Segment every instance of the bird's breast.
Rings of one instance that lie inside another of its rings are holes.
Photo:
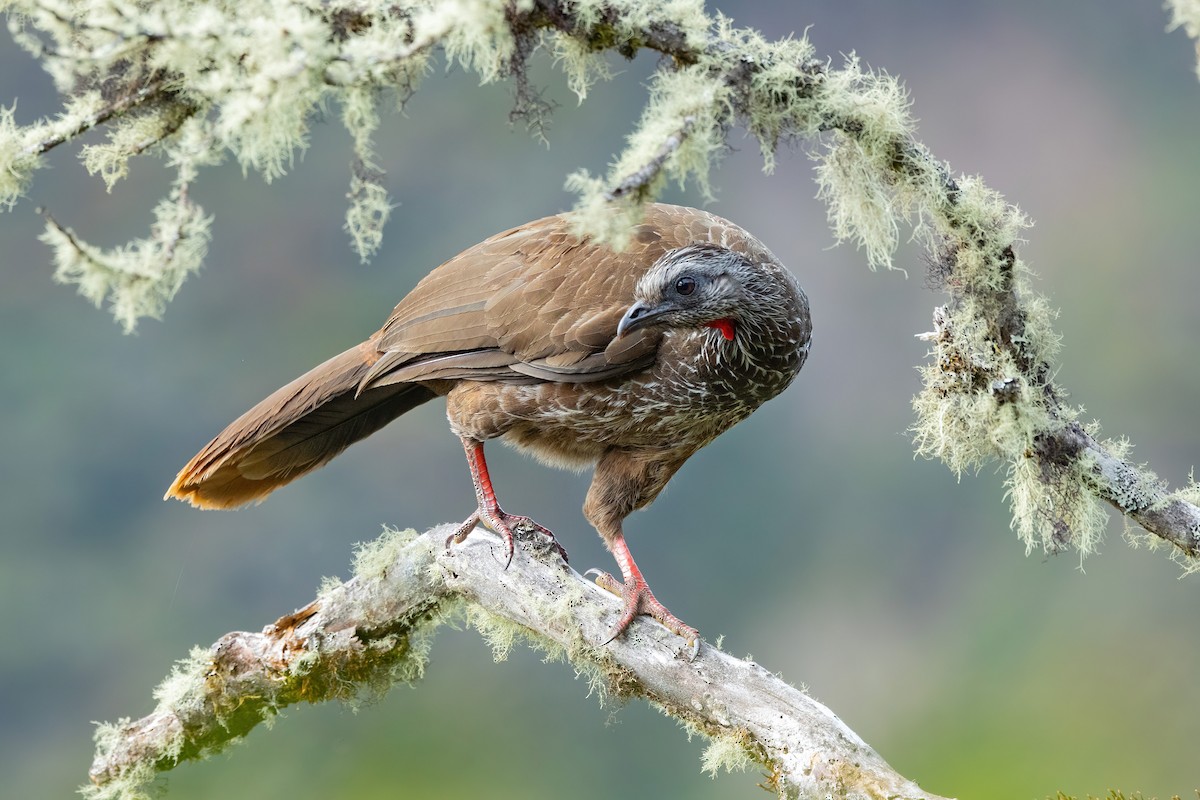
[[[584,383],[549,382],[524,385],[493,385],[484,389],[503,407],[502,417],[513,422],[503,434],[510,442],[534,451],[560,451],[565,460],[586,461],[608,447],[699,449],[787,387],[800,367],[799,357],[770,364],[744,356],[730,344],[726,347],[719,331],[707,330],[665,337],[656,362],[644,370],[607,381]]]

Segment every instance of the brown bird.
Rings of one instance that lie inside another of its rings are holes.
[[[669,205],[650,205],[628,248],[620,252],[574,233],[565,216],[547,217],[493,236],[432,270],[395,308],[381,329],[365,342],[329,360],[275,392],[228,426],[183,468],[166,494],[205,508],[231,508],[262,499],[273,490],[314,469],[409,410],[437,396],[445,396],[450,427],[463,443],[479,506],[447,542],[462,540],[479,523],[503,537],[511,563],[514,525],[527,524],[554,541],[550,530],[500,508],[484,460],[484,441],[499,438],[549,464],[571,468],[595,466],[583,510],[618,562],[623,582],[601,573],[596,582],[624,598],[624,610],[612,638],[621,634],[638,614],[648,614],[696,646],[699,634],[670,613],[650,591],[626,544],[621,524],[628,514],[650,504],[689,456],[788,386],[807,358],[811,331],[808,300],[794,278],[756,238],[732,223],[704,211]]]

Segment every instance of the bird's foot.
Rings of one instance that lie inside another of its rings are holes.
[[[501,537],[506,547],[505,570],[511,563],[515,549],[515,537],[513,528],[528,530],[540,534],[546,538],[550,547],[566,562],[568,558],[567,552],[557,540],[552,531],[526,516],[509,514],[498,507],[491,509],[481,508],[472,513],[446,541],[447,549],[453,543],[461,543],[479,523]]]
[[[700,639],[698,631],[680,620],[655,598],[644,579],[639,574],[631,577],[627,582],[623,583],[607,573],[596,569],[590,569],[585,575],[595,575],[595,583],[602,588],[624,599],[624,610],[616,625],[612,634],[602,645],[608,644],[623,634],[637,615],[650,616],[672,632],[686,640],[690,648],[690,660],[694,659],[698,651]]]

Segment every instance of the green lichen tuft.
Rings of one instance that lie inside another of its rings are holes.
[[[376,162],[373,141],[373,136],[379,125],[376,92],[366,87],[352,87],[343,98],[343,123],[354,139],[354,156],[350,189],[347,196],[350,201],[346,214],[345,229],[350,236],[357,254],[364,263],[377,251],[382,242],[384,228],[393,207],[384,184],[385,174]]]
[[[194,114],[196,109],[185,104],[175,103],[144,113],[127,116],[115,121],[107,130],[107,142],[102,144],[83,145],[80,155],[85,167],[90,174],[101,176],[110,193],[117,182],[127,176],[131,159],[159,146],[166,139],[181,128],[184,122]]]
[[[1168,30],[1173,30],[1182,27],[1190,38],[1196,40],[1197,64],[1197,74],[1200,78],[1200,0],[1168,0],[1166,6],[1171,12],[1171,19]]]
[[[153,761],[138,761],[117,776],[110,777],[100,784],[87,784],[79,788],[79,794],[86,800],[149,800],[162,794],[154,788],[159,779]],[[97,760],[105,761],[112,752],[125,744],[123,730],[131,722],[129,718],[122,718],[116,723],[98,723],[93,737]]]
[[[578,230],[621,249],[627,244],[631,229],[640,220],[642,204],[656,196],[669,181],[674,180],[682,188],[691,183],[707,198],[712,196],[709,173],[725,148],[723,119],[719,111],[727,102],[728,88],[712,81],[703,66],[697,65],[673,72],[658,72],[652,82],[649,101],[637,126],[627,139],[626,147],[610,168],[606,179],[595,179],[583,170],[568,177],[566,188],[581,195],[574,208],[574,220]]]
[[[411,528],[403,530],[385,526],[382,535],[374,540],[357,544],[355,552],[353,566],[354,575],[364,580],[377,580],[383,578],[396,563],[402,550],[418,538],[419,534]]]
[[[161,318],[167,304],[173,298],[189,275],[198,270],[207,251],[212,220],[201,208],[190,201],[184,189],[178,187],[170,197],[160,202],[154,210],[155,221],[150,237],[110,250],[103,250],[83,241],[72,231],[49,218],[40,240],[51,247],[55,264],[54,280],[75,285],[81,295],[98,307],[108,301],[114,316],[127,333],[132,333],[141,318]]]
[[[1056,553],[1072,546],[1079,551],[1081,559],[1094,552],[1107,526],[1108,514],[1089,487],[1092,464],[1090,457],[1080,456],[1064,464],[1049,463],[1044,459],[1020,458],[1010,466],[1006,480],[1006,493],[1011,505],[1013,517],[1012,525],[1025,545],[1027,554],[1040,546],[1043,552]]]
[[[935,314],[935,331],[927,336],[933,343],[931,362],[920,368],[925,388],[912,401],[918,418],[912,429],[917,455],[943,460],[956,474],[977,470],[990,459],[1012,460],[1024,457],[1033,445],[1033,437],[1052,423],[1039,392],[999,340],[999,332],[978,312],[974,298],[962,299],[954,312],[939,308]]]
[[[811,135],[817,132],[820,115],[813,77],[820,65],[813,61],[814,49],[806,37],[789,37],[773,42],[766,39],[757,31],[735,27],[731,19],[717,13],[713,37],[723,45],[719,50],[725,57],[720,60],[702,60],[702,64],[711,71],[736,72],[736,61],[755,65],[759,68],[751,74],[741,110],[747,130],[759,140],[764,172],[770,174],[774,170],[776,153],[782,140],[793,137]]]
[[[186,658],[174,663],[170,674],[154,689],[153,696],[161,708],[173,711],[180,716],[185,716],[191,711],[200,707],[205,703],[207,677],[212,668],[212,654],[207,648],[193,647]]]
[[[427,13],[418,18],[416,39],[440,40],[449,62],[459,64],[469,71],[476,73],[483,84],[491,83],[505,76],[516,47],[515,39],[506,18],[508,14],[528,11],[532,6],[532,0],[518,0],[514,4],[497,0],[450,0],[431,6]]]
[[[570,661],[577,664],[584,663],[590,659],[580,659],[581,655],[593,655],[595,648],[578,634],[565,645],[534,633],[528,628],[505,618],[487,612],[475,605],[467,614],[467,623],[479,632],[492,649],[494,658],[497,662],[506,660],[515,644],[521,642],[543,653],[546,661]],[[530,606],[530,611],[548,627],[569,630],[573,629],[574,609],[583,596],[578,584],[568,580],[564,585],[564,591],[549,603],[538,602]]]
[[[541,635],[508,619],[490,613],[478,606],[470,606],[467,610],[467,624],[479,632],[492,649],[494,659],[499,662],[507,659],[516,644],[521,643],[541,653],[545,662],[565,661],[572,665],[576,678],[588,682],[588,696],[595,696],[604,707],[614,694],[619,695],[624,676],[619,670],[613,672],[605,668],[603,659],[597,659],[596,644],[587,641],[578,632],[565,644]],[[562,592],[553,602],[535,607],[533,612],[545,626],[562,630],[576,630],[574,623],[574,607],[582,600],[582,591],[576,581],[566,581]]]
[[[1179,499],[1200,507],[1200,485],[1195,478],[1195,471],[1194,467],[1189,473],[1188,483],[1173,494]]]
[[[40,159],[29,151],[30,143],[37,140],[44,132],[44,126],[34,126],[28,129],[23,129],[15,122],[15,103],[9,107],[0,106],[0,208],[11,209],[26,190],[31,180],[34,171],[40,164]]]
[[[587,45],[594,50],[612,49],[628,57],[644,44],[646,31],[668,26],[678,32],[685,46],[698,47],[703,43],[711,24],[703,0],[663,0],[649,4],[643,0],[572,0],[570,8]]]
[[[817,160],[816,174],[820,197],[827,202],[830,226],[839,241],[849,240],[865,250],[870,267],[892,267],[892,257],[899,240],[899,222],[921,207],[922,193],[918,191],[919,183],[897,181],[893,167],[897,156],[897,145],[910,139],[913,125],[908,109],[909,100],[899,82],[887,75],[863,70],[856,56],[851,54],[842,70],[829,71],[820,88],[819,100],[827,116],[839,124],[839,129]]]
[[[722,769],[727,773],[747,771],[755,762],[744,745],[745,736],[732,733],[712,736],[701,757],[701,769],[714,780]]]
[[[588,43],[572,37],[562,36],[554,36],[551,41],[554,63],[565,75],[568,87],[576,96],[580,105],[586,99],[590,89],[598,80],[609,81],[613,76],[613,72],[604,53],[595,51]]]
[[[479,633],[492,650],[493,659],[498,663],[507,660],[514,645],[520,640],[530,641],[532,640],[525,629],[499,616],[487,613],[477,606],[472,606],[467,613],[467,623]]]

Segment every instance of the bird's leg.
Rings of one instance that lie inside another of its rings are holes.
[[[639,457],[626,450],[614,448],[604,454],[597,464],[584,506],[584,514],[606,543],[621,570],[623,582],[597,570],[596,584],[624,598],[624,610],[606,644],[619,637],[640,613],[650,616],[690,643],[692,658],[697,653],[699,642],[698,632],[674,616],[654,597],[633,558],[623,534],[623,520],[633,511],[646,506],[655,498],[691,452],[672,453],[660,458]]]
[[[557,553],[566,561],[567,554],[564,548],[559,544],[551,531],[528,517],[510,514],[500,509],[489,475],[484,454],[483,442],[463,436],[462,441],[474,485],[478,507],[446,541],[447,549],[452,542],[461,543],[476,525],[480,524],[502,537],[506,547],[506,569],[511,563],[514,554],[515,542],[511,525],[524,525],[546,536]]]
[[[597,585],[623,598],[625,606],[612,634],[603,644],[607,644],[622,634],[639,614],[647,615],[658,621],[669,630],[687,640],[691,646],[693,658],[698,647],[699,637],[698,631],[682,622],[654,597],[634,560],[622,533],[618,533],[614,536],[606,537],[609,546],[623,574],[624,582],[618,582],[613,576],[598,570],[589,570],[595,572]]]

